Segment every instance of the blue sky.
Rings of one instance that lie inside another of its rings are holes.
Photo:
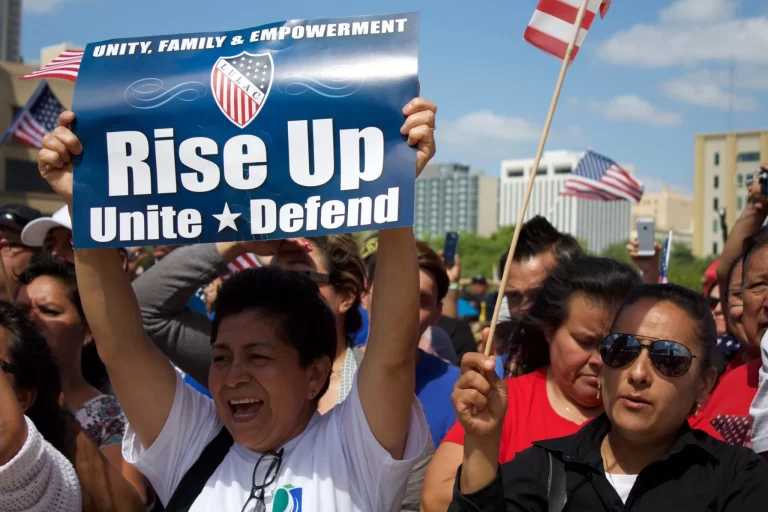
[[[547,148],[581,150],[588,147],[621,162],[632,163],[650,191],[664,184],[690,193],[693,188],[693,141],[695,133],[768,128],[768,2],[761,0],[615,0],[607,19],[595,21],[576,61],[568,73]],[[239,29],[279,20],[420,11],[420,77],[422,94],[439,104],[437,161],[460,161],[498,177],[500,159],[533,157],[561,62],[527,45],[521,37],[538,0],[479,0],[472,2],[453,0],[285,0],[273,3],[248,0],[24,0],[23,53],[26,60],[37,60],[41,47],[66,41],[80,45],[109,38]],[[731,95],[730,70],[732,66],[734,87]]]

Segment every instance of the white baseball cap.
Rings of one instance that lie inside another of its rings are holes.
[[[72,224],[67,205],[57,211],[50,217],[41,217],[30,222],[25,226],[21,234],[22,243],[31,247],[42,247],[46,236],[51,229],[62,227],[72,231]]]

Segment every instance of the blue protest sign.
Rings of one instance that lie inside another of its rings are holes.
[[[83,154],[75,160],[73,230],[75,247],[111,247],[131,245],[171,245],[221,241],[273,239],[408,226],[413,223],[415,152],[400,133],[403,106],[417,95],[418,13],[322,20],[296,20],[231,32],[113,40],[87,45],[79,71],[72,108],[78,118],[73,128],[84,148]]]

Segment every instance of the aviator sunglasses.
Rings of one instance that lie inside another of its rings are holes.
[[[612,368],[620,368],[631,364],[639,355],[643,348],[647,349],[651,363],[659,372],[668,377],[680,377],[688,371],[694,358],[696,358],[685,345],[677,342],[619,333],[612,333],[607,336],[600,345],[600,354],[604,364]],[[639,338],[654,340],[650,343],[644,345]]]

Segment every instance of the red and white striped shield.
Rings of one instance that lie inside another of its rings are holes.
[[[274,68],[271,53],[253,54],[244,51],[236,56],[226,57],[220,57],[213,66],[211,77],[211,83],[213,94],[217,104],[223,113],[238,127],[245,128],[256,116],[262,108],[268,97],[274,77]]]

